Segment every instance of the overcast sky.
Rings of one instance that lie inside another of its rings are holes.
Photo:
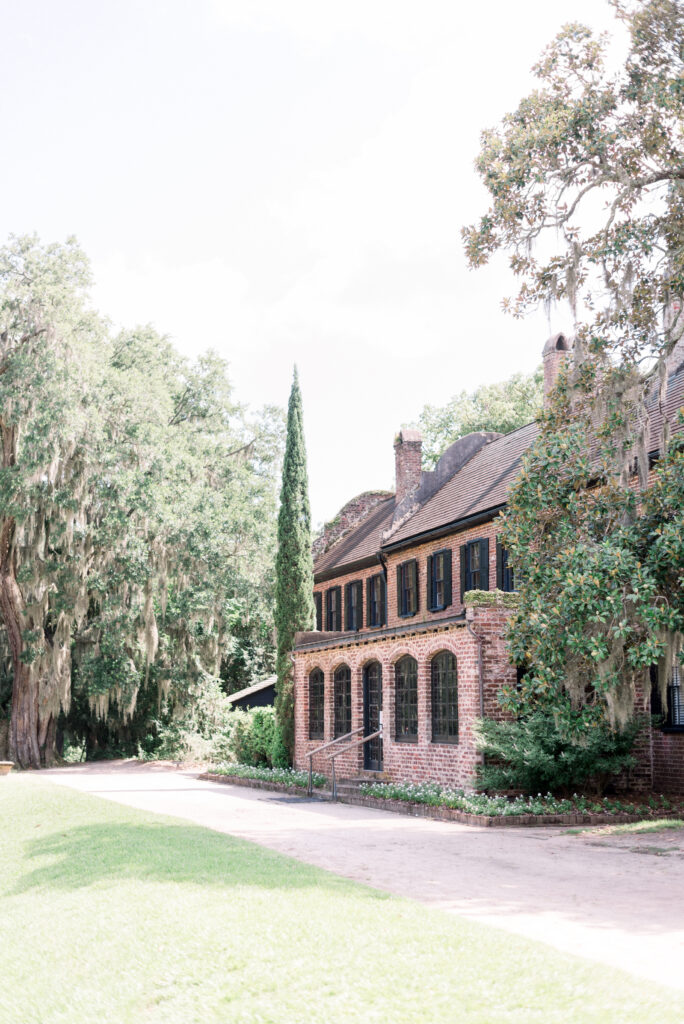
[[[473,167],[481,129],[492,126],[534,85],[529,68],[562,24],[572,19],[615,31],[611,8],[601,0],[490,0],[478,3],[430,0],[6,0],[0,4],[2,137],[0,235],[37,231],[43,240],[62,240],[74,233],[94,262],[97,306],[118,324],[152,323],[190,356],[212,346],[229,360],[237,398],[255,408],[265,403],[286,404],[294,362],[300,367],[314,523],[329,519],[348,498],[366,489],[393,487],[393,436],[399,425],[416,419],[424,405],[537,366],[548,328],[544,315],[520,323],[501,314],[500,301],[514,290],[504,261],[479,272],[466,269],[459,229],[486,210],[486,196]],[[559,309],[551,328],[568,327]]]

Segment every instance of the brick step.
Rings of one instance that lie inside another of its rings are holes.
[[[338,794],[357,794],[362,783],[390,781],[388,773],[374,772],[369,772],[362,775],[350,778],[339,780],[337,783],[337,788]]]

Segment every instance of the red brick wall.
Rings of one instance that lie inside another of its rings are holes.
[[[307,753],[333,738],[333,673],[341,663],[350,666],[352,683],[352,730],[363,726],[363,666],[376,659],[382,665],[383,711],[383,770],[392,780],[433,781],[456,786],[472,786],[479,756],[475,748],[472,726],[480,711],[478,664],[478,643],[464,622],[416,634],[407,629],[406,635],[376,638],[348,646],[295,652],[295,766],[304,769],[308,767]],[[456,744],[433,743],[431,737],[430,660],[441,650],[450,650],[456,657],[458,674],[459,740]],[[495,711],[495,695],[502,684],[515,680],[515,669],[509,663],[503,637],[507,612],[500,608],[477,609],[469,613],[472,627],[484,640],[485,708]],[[406,653],[418,662],[418,739],[414,744],[395,740],[395,692],[394,665]],[[308,740],[309,697],[308,674],[315,668],[323,669],[325,679],[325,740]],[[363,769],[363,747],[358,747],[336,759],[338,778],[356,775]],[[314,767],[325,774],[330,774],[329,762],[324,751],[314,759]]]
[[[387,556],[388,574],[388,625],[395,626],[433,621],[458,614],[464,609],[460,598],[460,546],[472,540],[489,538],[489,589],[494,590],[496,586],[496,537],[499,530],[499,522],[495,520],[458,533],[392,553]],[[441,612],[428,612],[427,577],[427,560],[429,555],[444,549],[452,550],[452,604]],[[397,604],[396,569],[399,564],[413,558],[418,560],[419,592],[419,608],[417,614],[408,618],[401,617],[398,613]]]
[[[463,608],[460,598],[460,547],[469,541],[481,538],[489,538],[489,577],[490,591],[496,588],[496,539],[500,526],[498,519],[458,533],[392,553],[387,556],[387,606],[389,626],[406,626],[410,628],[413,624],[439,620],[462,612]],[[438,612],[427,611],[427,559],[433,552],[445,549],[452,550],[452,605]],[[419,609],[416,615],[406,618],[399,617],[397,608],[396,569],[399,564],[415,557],[418,562],[419,594]],[[366,627],[366,594],[365,579],[382,571],[382,565],[378,563],[372,567],[358,572],[344,574],[315,585],[314,590],[323,594],[323,628],[326,629],[325,614],[325,593],[331,587],[341,585],[343,592],[346,583],[356,580],[363,580],[363,633],[374,633]]]
[[[375,575],[383,573],[383,566],[379,562],[369,568],[355,572],[343,574],[325,582],[315,584],[314,592],[322,594],[322,626],[325,631],[327,627],[326,614],[326,591],[332,587],[341,586],[341,593],[343,614],[342,616],[343,630],[345,623],[346,609],[344,605],[346,584],[353,581],[362,581],[363,585],[362,589],[363,633],[373,633],[378,630],[366,627],[366,602],[367,598],[366,587],[366,580]]]
[[[654,729],[652,735],[653,769],[653,788],[657,791],[669,792],[679,794],[684,794],[684,733],[676,732],[665,732],[659,729]]]

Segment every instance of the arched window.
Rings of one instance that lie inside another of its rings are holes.
[[[324,676],[321,668],[314,668],[309,675],[309,739],[322,739],[324,735]]]
[[[395,737],[397,741],[417,742],[418,734],[417,679],[417,663],[415,659],[407,655],[400,659],[395,666]]]
[[[335,669],[334,678],[334,689],[333,693],[334,703],[334,737],[341,736],[351,731],[351,675],[350,668],[344,664]]]
[[[455,656],[451,652],[442,651],[431,660],[432,724],[432,742],[451,743],[458,741],[458,704],[457,665]]]

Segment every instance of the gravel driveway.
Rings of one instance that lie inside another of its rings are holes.
[[[199,780],[196,772],[134,762],[106,762],[40,772],[53,782],[141,809],[171,815],[254,842],[361,882],[547,943],[552,946],[684,990],[684,835],[680,831],[604,838],[595,834],[571,835],[558,828],[491,829],[406,817],[388,812],[311,800]]]

